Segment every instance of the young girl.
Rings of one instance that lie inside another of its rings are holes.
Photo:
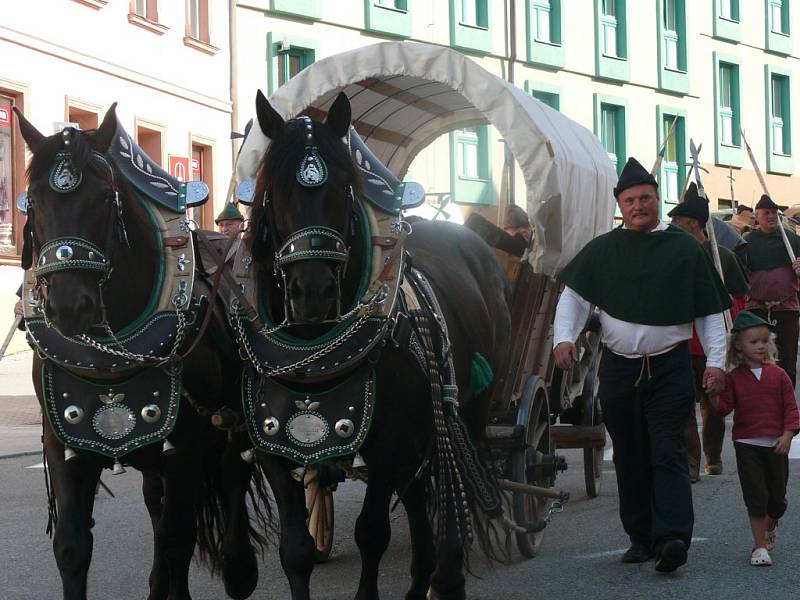
[[[773,549],[776,541],[776,525],[787,509],[786,488],[788,477],[788,455],[792,439],[800,430],[800,419],[791,381],[784,371],[775,364],[777,353],[770,324],[751,312],[743,311],[737,315],[731,334],[728,351],[728,373],[725,393],[712,399],[712,403],[722,416],[735,410],[732,434],[741,486],[753,536],[750,564],[754,566],[771,566],[772,560],[768,551]]]

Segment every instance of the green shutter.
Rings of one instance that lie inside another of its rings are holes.
[[[486,54],[490,54],[492,50],[491,23],[491,0],[449,0],[450,10],[450,41],[452,46],[462,50]],[[474,10],[477,22],[473,25],[462,23],[460,18],[463,2],[474,3]]]
[[[318,42],[277,32],[270,32],[267,37],[268,83],[268,94],[271,95],[281,84],[279,74],[283,72],[286,62],[282,66],[281,62],[289,60],[290,58],[299,59],[301,68],[304,68],[315,62],[318,52]]]
[[[450,134],[451,180],[451,194],[454,202],[464,204],[474,204],[489,205],[494,204],[495,198],[491,175],[489,125],[481,125],[473,128],[475,133],[466,133],[462,130],[455,131]],[[464,168],[463,154],[467,146],[477,154],[477,172],[472,174],[471,169]]]
[[[789,71],[766,65],[765,70],[765,99],[767,154],[767,172],[790,175],[794,172],[792,128],[791,75]],[[775,140],[779,134],[779,142]]]
[[[715,115],[715,162],[719,165],[726,166],[742,167],[744,163],[744,154],[741,141],[741,108],[739,70],[739,59],[734,56],[713,52],[713,61],[714,93]],[[730,119],[730,129],[732,140],[728,143],[723,143],[723,119]],[[728,69],[724,73],[720,73],[722,68]],[[730,82],[725,78],[729,75]],[[730,91],[730,98],[726,97]]]
[[[714,5],[714,26],[713,31],[714,37],[736,43],[741,42],[740,3],[741,0],[729,0],[731,12],[730,16],[723,16],[721,4],[724,0],[712,0]]]
[[[412,25],[410,7],[412,0],[396,0],[393,5],[379,0],[364,0],[365,20],[365,28],[371,31],[398,37],[410,37]]]
[[[595,12],[595,71],[596,77],[620,81],[630,81],[630,68],[628,54],[627,0],[594,0]],[[613,25],[615,30],[616,56],[605,53],[605,37],[607,29]],[[614,15],[610,14],[613,9]]]
[[[527,59],[530,63],[546,67],[557,69],[563,68],[565,64],[563,36],[562,0],[526,0]],[[540,14],[545,11],[549,16],[549,40],[538,40],[536,34],[537,13]]]
[[[303,17],[312,20],[317,20],[322,19],[321,0],[270,0],[269,5],[269,9],[274,12]]]
[[[765,0],[765,18],[766,40],[766,49],[772,52],[789,56],[792,52],[791,23],[791,0]],[[781,21],[779,31],[773,30],[773,6],[780,6],[780,17]]]

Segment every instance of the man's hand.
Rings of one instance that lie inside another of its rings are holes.
[[[793,431],[785,431],[783,435],[779,437],[774,448],[774,453],[781,455],[788,455],[790,450],[794,433]]]
[[[795,274],[800,275],[800,258],[799,258],[792,262],[792,267],[795,273]]]
[[[717,395],[723,392],[725,388],[725,373],[722,369],[714,367],[707,367],[704,372],[703,379],[703,386],[707,394],[712,395]]]
[[[21,301],[17,301],[14,307],[14,313],[15,317],[18,316],[24,316],[23,308],[22,303]]]
[[[569,370],[578,359],[578,353],[575,344],[570,342],[561,342],[554,348],[554,356],[557,367],[564,371]]]

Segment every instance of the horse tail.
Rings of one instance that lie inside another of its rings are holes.
[[[228,444],[221,453],[212,453],[201,471],[200,488],[195,497],[194,507],[197,541],[197,554],[199,562],[210,570],[212,576],[221,573],[225,562],[225,541],[227,536],[236,534],[234,529],[240,526],[241,520],[233,517],[235,511],[245,511],[246,527],[242,534],[246,535],[246,542],[262,557],[269,542],[277,538],[277,524],[273,514],[271,497],[265,476],[255,463],[244,462],[232,444]],[[237,479],[231,486],[231,474]],[[242,486],[235,490],[233,486]]]

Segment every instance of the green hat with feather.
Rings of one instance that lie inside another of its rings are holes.
[[[218,216],[215,219],[215,223],[218,224],[224,220],[237,220],[244,221],[244,217],[237,207],[237,206],[229,202],[225,206]]]

